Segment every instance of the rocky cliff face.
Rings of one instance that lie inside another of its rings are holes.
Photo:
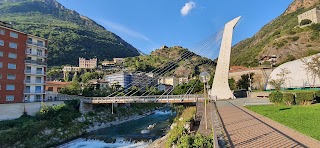
[[[288,14],[296,11],[301,8],[307,9],[314,6],[318,3],[319,3],[319,0],[294,0],[294,2],[289,6],[285,12],[285,14]]]

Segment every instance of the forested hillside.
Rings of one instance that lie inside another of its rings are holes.
[[[154,51],[149,55],[140,56],[129,58],[127,58],[125,63],[126,67],[134,71],[143,71],[148,72],[153,70],[157,68],[162,68],[162,71],[167,71],[166,75],[175,76],[179,77],[186,76],[192,77],[197,75],[204,71],[213,72],[215,68],[216,63],[210,59],[199,56],[185,48],[178,46],[169,47],[158,49]]]
[[[131,57],[140,55],[137,49],[132,46],[113,33],[107,30],[92,20],[73,11],[66,8],[55,0],[0,0],[0,21],[12,22],[14,28],[31,34],[46,38],[49,40],[49,48],[48,46],[49,53],[48,62],[49,66],[61,65],[65,64],[78,65],[78,57],[92,58],[96,57],[100,60],[109,59],[116,57]]]

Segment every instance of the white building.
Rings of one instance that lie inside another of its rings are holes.
[[[42,101],[45,97],[46,72],[47,64],[47,40],[36,36],[28,35],[26,54],[25,67],[25,78],[24,85],[25,83],[24,96],[24,101],[27,102]]]
[[[282,69],[285,69],[289,71],[290,73],[285,76],[286,80],[284,84],[283,83],[282,88],[303,88],[316,87],[320,87],[320,81],[318,77],[313,77],[311,73],[306,70],[306,66],[304,62],[302,61],[311,61],[312,57],[316,56],[317,55],[312,55],[314,56],[311,56],[303,58],[303,60],[300,59],[293,61],[288,62],[283,64],[279,66],[274,70],[271,73],[269,81],[273,79],[275,79],[274,80],[282,78],[281,77],[277,75],[280,74],[282,71]],[[267,90],[274,89],[272,86],[268,84],[266,88]],[[320,55],[320,54],[316,54],[319,55]]]

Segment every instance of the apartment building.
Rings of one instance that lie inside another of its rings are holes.
[[[97,58],[95,58],[87,60],[84,58],[79,58],[79,68],[84,69],[95,69],[97,66]]]
[[[13,29],[11,25],[0,21],[0,103],[12,103],[27,102],[42,101],[45,96],[45,87],[47,60],[47,40],[42,38],[21,32],[17,30]]]

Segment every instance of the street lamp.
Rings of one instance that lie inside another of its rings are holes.
[[[210,74],[207,72],[203,72],[201,73],[200,73],[199,77],[201,82],[204,83],[204,89],[205,105],[205,121],[206,131],[207,129],[207,108],[206,110],[207,106],[206,108],[207,96],[207,83],[210,79]]]

